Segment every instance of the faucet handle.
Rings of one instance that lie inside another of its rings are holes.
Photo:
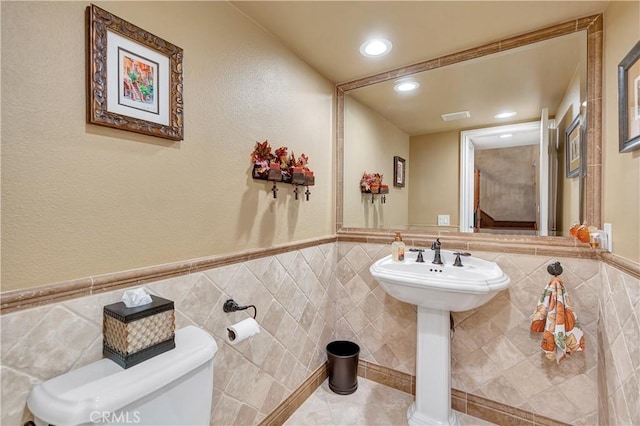
[[[456,257],[453,266],[462,267],[463,265],[461,261],[461,256],[471,256],[471,253],[465,252],[455,252],[452,254],[456,255]]]
[[[420,263],[424,263],[423,252],[426,250],[422,249],[414,248],[410,248],[409,251],[414,252],[418,252],[416,262]]]

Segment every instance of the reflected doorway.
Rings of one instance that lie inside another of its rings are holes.
[[[548,182],[554,166],[549,164],[549,146],[555,144],[549,140],[556,132],[547,130],[554,127],[553,120],[549,121],[543,110],[543,119],[539,121],[465,131],[461,133],[461,232],[474,232],[515,234],[548,235],[547,224],[549,209],[549,190],[554,186]]]

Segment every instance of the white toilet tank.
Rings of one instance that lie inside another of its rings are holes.
[[[34,387],[27,401],[27,405],[36,418],[35,422],[37,426],[104,425],[209,425],[213,388],[213,358],[218,348],[215,341],[206,331],[190,326],[176,331],[175,338],[176,348],[125,370],[114,362],[106,358],[49,380]]]

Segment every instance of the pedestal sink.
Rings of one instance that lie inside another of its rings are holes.
[[[416,370],[416,400],[407,410],[408,425],[457,425],[458,422],[451,406],[450,311],[465,311],[481,306],[510,285],[510,279],[495,262],[487,261],[470,256],[462,259],[463,266],[454,266],[456,256],[453,251],[441,250],[442,265],[432,264],[433,256],[429,256],[427,250],[424,257],[425,263],[417,263],[417,253],[407,251],[404,262],[394,262],[389,255],[377,261],[370,268],[371,274],[387,293],[395,298],[418,306]]]

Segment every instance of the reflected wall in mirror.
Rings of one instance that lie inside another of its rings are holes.
[[[435,231],[469,231],[474,229],[461,229],[461,170],[461,131],[509,125],[511,145],[498,138],[504,131],[488,131],[488,135],[473,141],[482,158],[480,165],[488,159],[502,160],[506,166],[487,169],[486,180],[475,183],[486,193],[526,193],[526,199],[513,199],[512,203],[535,203],[528,207],[526,220],[520,220],[520,209],[508,209],[501,213],[474,210],[469,220],[477,226],[481,213],[503,222],[534,222],[532,233],[541,228],[539,214],[536,218],[527,217],[542,205],[549,219],[542,218],[551,235],[567,235],[572,222],[579,221],[581,206],[589,223],[600,227],[600,110],[602,43],[601,15],[596,15],[362,79],[337,86],[338,183],[342,182],[337,201],[337,228],[384,228]],[[390,177],[394,175],[390,159],[395,156],[406,158],[407,185],[403,188],[391,187],[386,204],[372,205],[359,194],[358,181],[364,170],[375,169]],[[580,114],[586,127],[586,149],[584,173],[571,179],[565,179],[563,130]],[[539,150],[541,135],[540,124],[532,135],[530,126],[520,134],[515,123],[529,123],[540,119],[543,107],[548,109],[552,130],[546,146]],[[417,81],[420,85],[415,93],[395,93],[393,88],[401,78]],[[505,109],[517,111],[517,116],[507,119],[497,119],[493,116]],[[446,121],[440,116],[449,113],[464,117],[467,110],[471,117]],[[438,226],[438,215],[449,215],[449,226]],[[501,179],[500,175],[517,174],[518,168],[522,171],[517,178]],[[495,232],[521,233],[512,226]],[[546,204],[540,201],[540,188],[548,194]],[[530,180],[527,190],[522,190],[525,178]],[[493,204],[485,197],[487,209]]]

